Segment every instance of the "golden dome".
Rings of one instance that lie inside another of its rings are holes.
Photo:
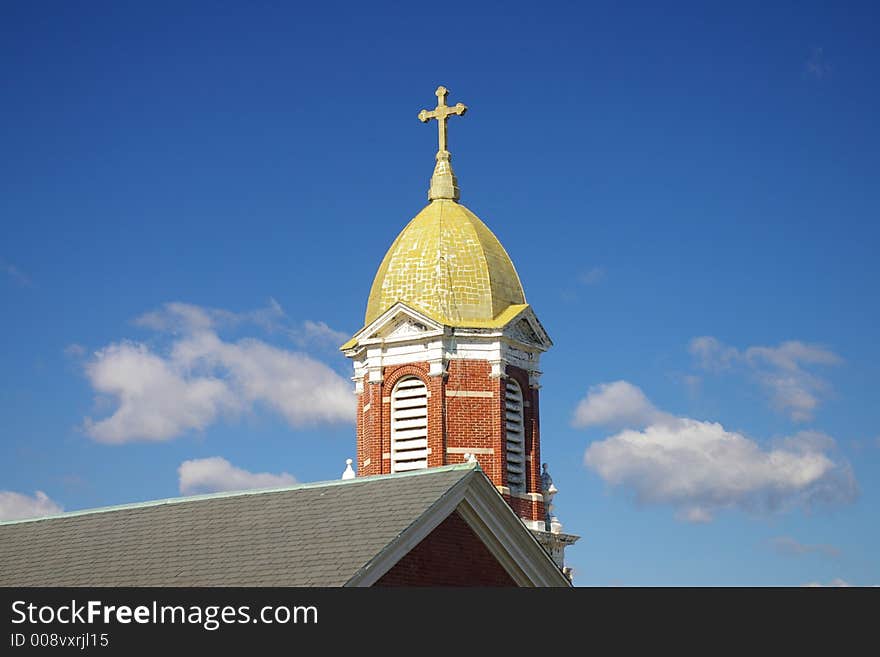
[[[511,259],[497,238],[479,218],[464,206],[450,199],[435,199],[412,219],[395,240],[386,254],[376,274],[368,300],[364,325],[370,324],[398,300],[445,325],[482,327],[496,325],[506,310],[520,310],[525,302],[523,289]]]

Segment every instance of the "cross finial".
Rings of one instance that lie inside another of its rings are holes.
[[[419,120],[426,123],[435,118],[438,124],[438,151],[436,157],[437,162],[432,178],[428,196],[430,200],[441,199],[459,200],[460,194],[456,180],[450,164],[451,156],[448,150],[447,137],[447,122],[449,117],[453,115],[462,115],[467,111],[467,107],[461,103],[451,106],[446,105],[446,97],[450,91],[443,86],[439,86],[435,93],[437,97],[437,105],[434,110],[422,110],[418,116]]]

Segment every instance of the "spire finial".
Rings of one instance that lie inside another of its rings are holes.
[[[457,180],[451,166],[451,156],[447,147],[447,122],[450,115],[462,115],[467,111],[467,107],[461,103],[451,106],[446,105],[446,97],[449,92],[445,87],[439,86],[435,93],[437,97],[437,105],[433,111],[421,110],[418,116],[419,120],[426,123],[435,118],[438,124],[438,151],[436,157],[436,164],[428,194],[429,200],[446,199],[458,201],[460,197],[460,191],[457,184]]]
[[[346,467],[342,475],[341,479],[346,480],[352,479],[356,478],[356,474],[352,467],[353,460],[349,457],[346,461]]]

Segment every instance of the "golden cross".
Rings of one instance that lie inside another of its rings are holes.
[[[451,107],[446,105],[446,97],[449,92],[445,87],[439,86],[435,93],[438,100],[437,106],[433,111],[421,110],[418,116],[419,120],[426,123],[433,119],[437,120],[439,129],[438,142],[439,146],[438,153],[447,152],[447,120],[450,115],[462,115],[466,112],[467,108],[464,104],[459,103]]]

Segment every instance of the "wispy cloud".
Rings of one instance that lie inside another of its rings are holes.
[[[606,275],[606,271],[604,267],[598,266],[582,273],[578,277],[578,282],[583,285],[590,286],[597,284],[605,279]]]
[[[229,461],[219,456],[184,461],[178,468],[179,482],[179,489],[182,494],[190,494],[245,490],[288,486],[297,483],[296,477],[286,472],[278,474],[264,473],[254,473],[232,465]]]
[[[83,357],[86,353],[86,349],[82,345],[75,343],[71,343],[65,347],[63,351],[65,356],[72,358],[79,358]]]
[[[823,346],[795,341],[786,341],[775,347],[752,346],[742,350],[726,345],[713,336],[701,336],[690,340],[689,351],[694,357],[698,367],[710,372],[739,371],[748,373],[769,395],[771,403],[776,409],[789,415],[793,421],[803,422],[811,419],[820,403],[831,391],[831,385],[812,370],[820,366],[835,366],[843,363],[843,358]]]
[[[33,280],[18,267],[2,258],[0,258],[0,271],[4,272],[17,286],[26,288],[33,287]]]
[[[820,504],[838,504],[852,502],[858,494],[857,484],[850,465],[831,459],[836,444],[832,437],[816,432],[802,432],[778,441],[768,449],[742,434],[728,430],[718,423],[673,416],[656,408],[636,386],[624,381],[593,387],[579,407],[581,427],[602,424],[616,427],[626,423],[630,427],[603,440],[593,442],[585,451],[584,462],[609,484],[629,491],[639,504],[666,504],[676,509],[678,517],[689,522],[709,522],[720,509],[737,509],[752,513],[770,513],[798,506],[809,509]]]
[[[840,578],[835,578],[826,584],[816,582],[812,582],[801,585],[801,586],[806,587],[851,587],[852,585],[846,581]]]
[[[840,549],[832,545],[824,544],[804,544],[789,536],[779,536],[770,539],[769,544],[775,552],[781,555],[795,557],[812,554],[817,554],[828,557],[834,558],[839,557],[841,553]]]
[[[155,310],[145,313],[134,320],[135,325],[155,331],[174,334],[187,333],[197,330],[219,330],[255,326],[270,334],[280,334],[285,336],[300,348],[315,346],[331,345],[335,347],[350,337],[347,333],[335,330],[322,321],[306,320],[299,322],[292,322],[281,305],[274,299],[270,299],[266,307],[244,312],[234,312],[224,309],[206,307],[179,302],[170,302]]]
[[[580,295],[584,288],[597,286],[607,278],[607,272],[605,266],[595,266],[591,268],[582,270],[569,277],[567,285],[559,290],[561,297],[567,302],[574,303],[579,299]]]
[[[337,346],[347,341],[350,336],[347,333],[335,330],[328,326],[325,322],[319,321],[305,320],[299,329],[293,329],[291,336],[295,343],[302,345],[321,343]]]
[[[820,80],[828,76],[831,72],[831,66],[827,61],[822,47],[813,47],[809,57],[805,63],[804,68],[805,73],[810,76]]]
[[[130,341],[113,343],[95,352],[85,363],[85,373],[95,391],[115,402],[116,408],[110,416],[101,419],[85,418],[85,432],[100,443],[122,443],[139,440],[158,441],[173,439],[191,430],[203,430],[216,421],[264,407],[279,414],[293,427],[340,422],[353,422],[355,415],[351,383],[325,365],[306,354],[277,347],[255,338],[224,341],[218,331],[225,321],[244,322],[235,313],[185,304],[167,304],[161,310],[146,314],[136,320],[140,326],[174,334],[169,345],[160,353],[144,343]]]
[[[0,520],[14,520],[52,515],[62,512],[63,508],[51,499],[42,491],[37,490],[33,497],[11,491],[0,491]]]

